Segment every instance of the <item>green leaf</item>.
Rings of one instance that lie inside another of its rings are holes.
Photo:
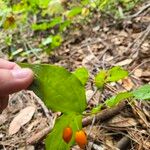
[[[56,123],[53,130],[52,131],[48,136],[46,139],[45,144],[46,142],[46,150],[70,150],[70,146],[72,146],[74,144],[75,132],[80,129],[81,129],[82,125],[81,123],[82,121],[82,117],[81,115],[71,114],[67,114],[69,115],[64,115],[59,118]],[[67,128],[65,127],[70,127],[72,129],[73,133],[73,135],[71,140],[68,145],[65,143],[62,137],[64,128]]]
[[[67,17],[71,18],[76,16],[82,12],[82,7],[75,7],[71,9],[67,15]]]
[[[81,3],[81,4],[86,6],[92,2],[89,0],[82,0]]]
[[[119,80],[124,78],[128,76],[128,72],[122,68],[118,66],[116,66],[114,67],[109,70],[108,71],[107,82],[114,82],[119,81]]]
[[[150,100],[150,84],[147,84],[143,86],[132,92],[136,99],[146,100]]]
[[[99,104],[98,106],[94,107],[91,111],[92,114],[95,114],[101,111],[101,109],[103,106],[103,104]]]
[[[31,7],[35,6],[33,7],[37,6],[38,6],[38,7],[43,9],[48,7],[49,2],[53,0],[27,0],[31,3],[29,4],[33,6]]]
[[[53,19],[52,20],[49,24],[49,28],[51,28],[61,23],[62,23],[62,17],[56,17]]]
[[[36,23],[31,25],[31,28],[36,31],[39,30],[47,30],[49,27],[49,23],[45,22],[44,23],[36,24]]]
[[[89,77],[88,70],[85,68],[84,67],[76,69],[73,73],[81,82],[84,86],[87,82]]]
[[[106,100],[105,102],[106,106],[110,107],[114,107],[115,106],[123,100],[128,98],[132,98],[133,96],[134,95],[130,92],[122,92],[124,93],[119,93],[118,95],[111,97],[111,98]]]
[[[60,17],[56,17],[49,22],[45,22],[37,24],[35,23],[31,25],[31,28],[36,31],[37,30],[46,30],[50,28],[54,28],[53,27],[62,23],[62,18]]]
[[[101,70],[95,77],[95,83],[96,87],[101,89],[101,87],[102,89],[104,85],[106,80],[107,75],[107,71],[103,70]]]
[[[50,108],[55,111],[59,111],[67,113],[72,112],[76,112],[81,113],[85,110],[86,106],[86,102],[85,91],[84,87],[75,75],[69,72],[65,69],[62,67],[57,66],[53,65],[43,65],[25,64],[19,64],[23,67],[28,67],[32,69],[35,75],[35,78],[33,83],[30,88],[32,90],[44,101],[48,108]]]
[[[104,9],[106,5],[110,5],[108,4],[109,0],[102,0],[104,1],[100,1],[100,4],[99,9],[102,10]],[[99,2],[99,1],[98,0],[98,2]]]
[[[41,8],[47,8],[50,1],[51,0],[38,0],[37,3],[37,5]]]
[[[59,27],[59,31],[61,32],[65,30],[67,30],[65,29],[71,25],[71,21],[70,20],[66,20],[62,22]]]
[[[49,3],[48,7],[45,11],[45,14],[53,15],[57,14],[61,14],[64,10],[63,6],[61,5],[61,1],[59,0],[51,0]]]
[[[14,17],[14,16],[11,15],[11,16],[6,17],[6,19],[3,24],[3,28],[6,29],[15,28],[16,26],[16,21]]]
[[[54,36],[50,36],[52,39],[51,45],[50,45],[52,49],[53,49],[60,46],[63,40],[61,36],[62,35],[56,35]]]
[[[22,13],[28,10],[28,6],[27,3],[26,3],[22,1],[21,2],[16,4],[12,6],[13,13]]]

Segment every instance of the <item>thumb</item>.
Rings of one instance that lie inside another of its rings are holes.
[[[29,69],[20,69],[12,70],[0,69],[0,96],[4,96],[21,90],[24,89],[26,89],[31,83],[33,79],[33,72]]]

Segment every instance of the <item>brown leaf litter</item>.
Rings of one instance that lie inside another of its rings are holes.
[[[81,66],[84,66],[89,69],[90,75],[90,79],[86,87],[88,107],[87,108],[87,113],[95,106],[103,102],[108,98],[117,93],[124,91],[129,91],[136,88],[145,83],[150,83],[150,36],[149,38],[150,13],[149,9],[139,10],[144,8],[140,6],[134,15],[129,16],[123,20],[118,22],[114,20],[103,18],[103,16],[97,13],[87,25],[83,25],[80,29],[76,26],[74,31],[67,33],[66,38],[62,46],[50,56],[43,54],[39,54],[38,57],[33,54],[26,58],[19,57],[15,59],[18,61],[27,61],[31,63],[42,62],[47,63],[51,63],[63,66],[71,71]],[[135,102],[127,100],[114,108],[108,109],[102,108],[101,112],[94,116],[88,116],[83,119],[83,125],[88,134],[89,140],[87,147],[87,149],[101,150],[102,149],[119,149],[150,150],[150,101],[137,101]],[[8,108],[0,116],[0,149],[15,150],[15,149],[20,150],[26,149],[31,150],[38,149],[42,150],[44,148],[37,148],[37,143],[41,142],[42,140],[52,128],[54,124],[56,116],[47,110],[47,109],[40,99],[31,92],[23,91],[11,96]],[[107,69],[117,65],[120,65],[129,71],[130,76],[127,78],[114,84],[107,84],[103,92],[96,91],[92,81],[95,74],[101,69]],[[19,114],[23,115],[19,119],[19,126],[16,130],[10,126],[17,123],[12,123]],[[22,110],[33,107],[36,109],[29,116],[26,112],[22,114]],[[28,116],[26,120],[22,122],[21,118],[26,116]],[[76,146],[71,149],[75,150],[80,149]],[[29,38],[33,44],[32,47],[35,47],[34,42]],[[7,56],[2,54],[4,58]]]
[[[44,108],[39,104],[36,96],[31,92],[26,91],[22,91],[20,92],[12,95],[9,102],[9,106],[7,108],[1,115],[0,113],[0,132],[1,130],[0,137],[0,141],[1,149],[13,150],[16,149],[23,149],[24,146],[28,146],[29,143],[36,143],[38,138],[43,138],[52,128],[55,120],[54,115],[52,116],[49,115],[49,117],[46,116]],[[48,129],[47,133],[45,130],[44,135],[41,135],[44,129]]]

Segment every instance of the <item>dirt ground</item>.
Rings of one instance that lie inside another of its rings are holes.
[[[145,7],[148,3],[143,3],[135,8],[132,13],[132,15],[126,16],[126,18],[118,21],[113,19],[113,18],[96,13],[92,20],[87,25],[79,26],[75,26],[73,30],[65,35],[65,40],[60,48],[55,51],[49,56],[43,53],[41,53],[37,56],[33,54],[26,58],[19,56],[14,60],[16,61],[35,63],[46,63],[59,65],[63,66],[69,70],[72,71],[81,66],[86,67],[90,73],[90,78],[86,87],[86,91],[88,106],[87,111],[88,111],[116,93],[124,91],[129,91],[138,87],[144,84],[150,84],[150,7]],[[150,150],[150,101],[137,101],[133,104],[129,102],[124,102],[119,105],[113,110],[107,110],[107,112],[104,116],[105,108],[101,113],[101,117],[97,116],[100,119],[95,121],[93,116],[92,124],[91,122],[84,125],[85,129],[88,134],[88,144],[86,149],[91,150],[111,149],[115,150],[119,149],[124,150]],[[31,91],[21,91],[10,96],[9,106],[7,108],[0,116],[0,149],[5,150],[40,150],[44,149],[43,139],[52,128],[59,113],[53,113],[47,109],[40,99]],[[121,66],[129,71],[129,77],[114,84],[110,84],[106,85],[106,88],[103,93],[98,92],[95,88],[92,82],[94,75],[101,69],[107,69],[113,66]],[[21,121],[24,117],[24,125],[16,132],[12,125],[12,120],[17,116],[19,112],[25,109],[28,111],[33,111],[32,115],[29,119],[25,119],[28,113],[22,112]],[[7,59],[6,53],[2,50],[0,56]],[[77,150],[79,149],[76,145],[72,150]]]

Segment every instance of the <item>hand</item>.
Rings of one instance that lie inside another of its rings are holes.
[[[29,69],[21,69],[16,63],[7,61],[2,59],[0,59],[0,114],[7,106],[8,102],[9,94],[11,94],[15,92],[19,91],[23,89],[25,89],[32,83],[33,79],[33,72]]]

